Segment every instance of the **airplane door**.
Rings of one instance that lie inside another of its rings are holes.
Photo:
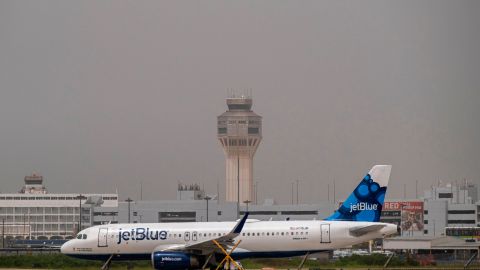
[[[98,247],[107,247],[108,245],[107,240],[108,232],[108,228],[99,228],[98,237]]]
[[[330,236],[330,224],[322,224],[320,225],[321,231],[321,243],[331,243]]]
[[[187,242],[190,241],[190,232],[185,232],[184,236],[184,240]]]
[[[198,232],[194,231],[192,233],[192,241],[197,241],[197,233]]]

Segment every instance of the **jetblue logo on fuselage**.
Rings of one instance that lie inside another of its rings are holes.
[[[162,261],[181,261],[182,259],[183,258],[177,257],[162,257]]]
[[[354,204],[350,204],[350,213],[352,213],[354,211],[373,210],[377,210],[377,204],[370,204],[366,202],[361,202]]]
[[[165,240],[167,237],[167,231],[163,230],[150,230],[150,228],[134,228],[127,230],[124,231],[120,228],[118,235],[118,240],[117,244],[119,244],[123,241],[136,240]]]

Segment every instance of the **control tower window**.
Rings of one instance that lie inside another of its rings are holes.
[[[259,132],[259,128],[255,127],[256,128],[252,127],[249,127],[248,130],[248,134],[258,134]]]
[[[226,134],[227,132],[227,128],[218,128],[218,133],[221,134]]]
[[[229,104],[228,107],[231,110],[250,110],[251,108],[251,104]]]

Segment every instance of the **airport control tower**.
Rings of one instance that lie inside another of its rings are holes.
[[[262,126],[261,122],[262,118],[251,110],[252,104],[252,98],[249,96],[243,96],[237,97],[233,95],[225,100],[229,109],[218,117],[217,128],[218,138],[222,146],[226,156],[226,201],[233,201],[242,203],[247,200],[253,201],[253,157],[262,138]]]

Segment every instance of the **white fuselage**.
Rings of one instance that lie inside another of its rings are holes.
[[[242,240],[238,247],[234,252],[232,256],[243,258],[253,256],[258,257],[285,256],[292,256],[310,252],[310,253],[346,247],[373,239],[396,233],[397,227],[393,224],[366,222],[342,221],[262,221],[248,220],[235,241]],[[152,252],[168,249],[176,246],[181,247],[217,238],[222,235],[228,234],[235,225],[235,222],[197,222],[195,223],[154,223],[120,224],[99,225],[86,229],[79,233],[83,239],[73,239],[64,244],[61,249],[62,253],[73,256],[89,258],[102,258],[102,255],[109,255],[113,254],[126,257],[142,259],[148,259]],[[382,228],[356,237],[349,232],[351,228],[367,226],[376,224],[386,225]]]

